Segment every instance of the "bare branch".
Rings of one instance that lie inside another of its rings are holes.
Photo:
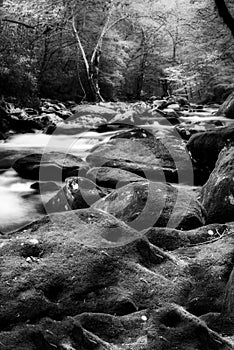
[[[30,25],[26,23],[16,20],[5,18],[3,18],[2,21],[11,23],[21,25],[27,28],[31,29],[35,29],[35,26]]]

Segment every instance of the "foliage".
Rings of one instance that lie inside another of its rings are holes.
[[[173,94],[182,94],[196,100],[214,100],[232,91],[234,87],[233,69],[234,53],[234,42],[230,32],[219,16],[213,0],[176,0],[172,1],[162,0],[147,0],[143,2],[139,0],[110,0],[106,1],[96,0],[4,0],[0,15],[0,94],[16,96],[23,100],[40,96],[81,101],[85,99],[95,100],[90,83],[90,78],[95,83],[104,99],[131,99],[163,94],[162,78],[167,81]],[[226,0],[230,14],[234,13],[232,1]],[[97,52],[101,62],[93,63]],[[76,33],[71,23],[75,25]]]

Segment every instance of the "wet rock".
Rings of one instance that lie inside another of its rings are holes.
[[[26,156],[15,161],[13,168],[21,177],[35,180],[46,181],[59,181],[64,180],[68,177],[78,175],[79,171],[83,170],[87,170],[87,164],[80,158],[76,156],[70,154],[66,154],[57,152],[49,152],[42,154],[36,153]]]
[[[231,93],[224,102],[219,108],[216,114],[217,115],[223,115],[228,118],[233,119],[234,119],[234,93]]]
[[[100,210],[105,211],[113,215],[117,218],[127,223],[132,227],[138,230],[142,230],[146,228],[155,226],[160,227],[165,227],[165,226],[184,229],[186,230],[198,227],[205,224],[206,216],[205,210],[195,198],[182,189],[177,189],[170,185],[161,183],[146,182],[135,182],[114,191],[104,198],[95,203],[93,207]]]
[[[174,136],[162,138],[154,136],[154,133],[146,130],[143,133],[140,128],[139,131],[135,130],[126,132],[109,141],[105,144],[95,147],[91,153],[85,160],[94,167],[103,167],[101,166],[118,168],[132,172],[138,175],[154,181],[164,181],[173,182],[177,182],[179,177],[181,183],[192,181],[192,166],[190,158],[181,139]]]
[[[38,120],[42,123],[44,127],[49,125],[52,124],[56,126],[62,123],[63,121],[64,120],[55,113],[46,114],[48,113],[43,113],[36,119]]]
[[[128,183],[133,182],[145,180],[145,179],[131,172],[126,171],[121,169],[108,167],[98,167],[90,169],[87,173],[86,176],[96,183],[99,186],[107,187],[108,188],[112,188],[121,187],[128,184]]]
[[[141,123],[141,119],[137,112],[133,111],[135,110],[130,110],[123,113],[119,113],[114,117],[110,120],[110,123],[123,123],[135,125],[139,125]]]
[[[229,149],[224,148],[220,154],[217,162],[215,168],[211,174],[207,182],[203,187],[201,193],[201,201],[207,211],[207,219],[209,223],[223,223],[233,221],[234,205],[234,147],[230,147]]]
[[[79,177],[72,177],[65,180],[65,186],[53,197],[44,205],[47,213],[57,212],[64,211],[87,208],[101,198],[105,196],[108,192],[105,192],[93,182],[85,178]]]
[[[233,334],[234,328],[234,269],[232,269],[225,288],[225,292],[223,301],[222,316],[221,314],[222,323],[221,327],[227,327],[227,325],[231,328],[231,332],[228,334]]]
[[[107,120],[103,117],[99,117],[99,116],[95,117],[91,115],[85,115],[87,116],[82,116],[77,119],[71,118],[57,125],[53,124],[48,126],[48,127],[45,131],[46,134],[53,134],[53,133],[57,135],[61,134],[64,135],[75,135],[84,131],[98,127],[99,125],[106,124]]]
[[[127,139],[154,139],[154,135],[149,131],[147,129],[139,128],[133,128],[133,129],[128,131],[122,132],[118,134],[111,137],[111,139],[122,139],[120,138]]]
[[[183,122],[179,125],[176,126],[176,129],[180,135],[183,139],[188,141],[192,135],[193,135],[204,132],[208,132],[217,130],[217,127],[221,127],[226,125],[224,121],[216,120],[217,116],[216,118],[210,118],[210,120],[198,122],[199,121],[193,122]]]
[[[0,132],[0,140],[4,140],[7,139],[6,133],[5,135],[3,132]]]
[[[209,173],[214,169],[219,154],[223,147],[234,143],[234,128],[228,128],[224,127],[226,128],[221,128],[217,130],[206,132],[196,134],[191,137],[188,142],[187,147],[197,167]]]
[[[180,107],[189,106],[189,102],[187,98],[179,96],[180,97],[176,97],[176,100]]]
[[[99,117],[103,118],[109,121],[116,113],[116,109],[112,107],[113,108],[109,108],[112,106],[105,104],[100,105],[96,104],[95,105],[89,104],[85,104],[83,105],[79,105],[73,108],[72,110],[74,114],[71,120],[79,120],[81,117],[90,116],[90,120],[92,118]]]
[[[9,119],[10,126],[9,124],[10,129],[14,130],[16,132],[20,133],[33,132],[36,130],[41,130],[43,127],[42,123],[39,121],[28,118],[29,119],[21,119],[12,116],[10,120]]]
[[[51,181],[47,182],[36,182],[34,183],[29,187],[35,190],[39,193],[53,192],[59,190],[61,187],[54,182]]]
[[[109,123],[107,124],[105,123],[100,125],[90,130],[100,133],[115,131],[121,131],[122,129],[126,130],[127,129],[131,129],[134,127],[130,124],[120,123]]]
[[[33,152],[33,150],[28,148],[29,149],[24,149],[20,150],[16,149],[10,149],[3,147],[0,150],[0,169],[9,169],[13,165],[15,161],[21,158],[32,154]]]

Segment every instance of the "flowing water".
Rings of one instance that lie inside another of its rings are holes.
[[[40,195],[30,187],[35,181],[26,180],[19,177],[13,169],[0,173],[0,232],[5,233],[16,229],[35,219],[44,215],[42,201]],[[51,151],[59,151],[66,154],[69,153],[76,155],[84,159],[92,148],[97,145],[108,141],[111,136],[119,132],[117,131],[98,133],[94,131],[86,131],[75,135],[48,135],[39,133],[37,134],[21,134],[13,136],[5,142],[0,143],[0,150],[21,150],[30,149],[34,152],[41,153]],[[212,120],[221,120],[227,125],[233,122],[225,118],[213,116],[215,109],[207,109],[202,112],[184,112],[180,119],[183,122],[193,123],[210,120],[212,115]],[[159,136],[171,131],[171,125],[160,125],[156,122],[152,125],[156,127]],[[55,194],[51,192],[46,195],[49,198]],[[46,198],[43,193],[43,200]]]
[[[23,226],[29,222],[44,215],[42,203],[40,195],[29,187],[36,181],[23,179],[12,169],[7,170],[7,171],[0,173],[0,232],[5,233],[16,229]],[[54,136],[43,134],[27,134],[15,135],[5,143],[0,144],[0,149],[8,150],[23,150],[29,148],[37,152],[60,151],[66,153],[71,153],[83,158],[85,158],[90,149],[96,145],[102,143],[107,142],[112,135],[117,132],[107,132],[102,134],[90,131],[89,131],[76,135],[58,135]],[[54,194],[52,193],[48,193],[48,199]],[[43,199],[46,197],[43,194]]]

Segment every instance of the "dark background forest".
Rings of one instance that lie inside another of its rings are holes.
[[[15,97],[24,104],[36,104],[40,97],[63,100],[74,100],[78,102],[108,100],[106,101],[144,99],[153,96],[164,96],[168,94],[180,95],[197,102],[222,102],[234,88],[234,41],[231,29],[231,21],[229,28],[226,24],[232,17],[223,16],[222,9],[215,6],[223,1],[205,0],[147,0],[143,1],[135,0],[110,1],[88,0],[38,0],[4,0],[1,5],[0,22],[0,95]],[[230,16],[234,11],[234,4],[230,1],[226,1]]]

